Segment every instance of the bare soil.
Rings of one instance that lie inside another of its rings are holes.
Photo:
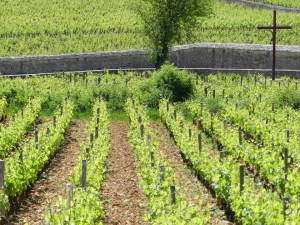
[[[176,177],[176,186],[179,186],[185,191],[188,204],[193,205],[198,204],[198,202],[201,202],[201,208],[209,210],[211,214],[211,218],[207,223],[212,225],[219,224],[219,225],[232,224],[226,220],[226,217],[224,211],[220,210],[217,205],[217,200],[211,196],[210,192],[200,183],[192,170],[185,164],[181,155],[180,150],[176,145],[174,141],[170,136],[169,131],[161,124],[155,123],[151,123],[151,127],[157,138],[160,144],[159,148],[166,156],[169,162]]]
[[[137,175],[136,160],[134,153],[130,145],[128,136],[127,136],[129,125],[127,122],[111,122],[111,140],[112,148],[108,157],[108,161],[109,167],[107,171],[107,179],[102,186],[101,197],[104,206],[105,216],[103,219],[103,224],[119,225],[124,224],[139,225],[148,224],[143,221],[143,215],[146,202],[145,196],[139,185],[139,179]]]
[[[86,121],[82,120],[72,120],[66,132],[64,140],[60,151],[51,162],[48,168],[33,185],[27,198],[23,203],[20,211],[13,215],[8,224],[16,224],[21,225],[28,223],[32,225],[43,224],[44,220],[44,213],[50,205],[46,201],[50,201],[52,205],[56,203],[58,196],[65,196],[65,188],[72,171],[76,165],[81,151],[81,145],[86,139]]]

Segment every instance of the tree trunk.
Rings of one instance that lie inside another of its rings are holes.
[[[158,55],[156,61],[155,65],[156,69],[160,69],[163,64],[168,60],[168,56],[169,48],[168,49],[167,43],[164,43],[162,47],[162,49],[161,54]]]

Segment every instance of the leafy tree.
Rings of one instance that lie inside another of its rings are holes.
[[[214,0],[140,0],[140,3],[137,9],[137,11],[140,16],[143,23],[142,33],[145,37],[146,50],[149,55],[150,60],[154,63],[157,69],[160,68],[163,63],[167,61],[170,47],[176,43],[181,43],[186,40],[191,38],[194,30],[200,22],[199,18],[203,16],[207,16],[211,14]]]

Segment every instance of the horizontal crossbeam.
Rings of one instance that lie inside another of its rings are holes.
[[[273,28],[278,29],[292,29],[292,27],[290,26],[274,26],[276,27],[272,26],[259,26],[256,28],[261,29],[275,29]]]

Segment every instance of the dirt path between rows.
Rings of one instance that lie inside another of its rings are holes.
[[[139,186],[139,180],[137,175],[136,160],[134,153],[131,147],[127,136],[129,125],[127,122],[111,122],[111,140],[112,148],[107,160],[109,167],[107,171],[107,180],[103,183],[101,192],[102,194],[101,199],[103,202],[105,214],[103,221],[106,224],[117,225],[121,224],[140,225],[147,224],[143,219],[144,206],[146,201],[145,196]]]
[[[39,180],[35,182],[27,198],[23,203],[23,205],[19,212],[15,214],[9,222],[9,224],[15,224],[22,225],[26,223],[33,225],[43,224],[44,220],[44,214],[49,206],[46,200],[51,200],[51,203],[54,205],[58,196],[65,196],[66,185],[74,167],[76,166],[79,155],[81,152],[81,145],[86,139],[86,121],[82,120],[72,120],[69,127],[66,131],[65,138],[62,144],[62,151],[58,153],[52,161],[49,167],[41,176]]]
[[[176,186],[179,186],[185,191],[188,204],[191,205],[197,204],[199,201],[202,202],[202,209],[208,209],[211,213],[211,218],[207,223],[213,225],[217,224],[222,225],[233,224],[227,221],[224,211],[220,210],[217,206],[217,201],[211,195],[207,189],[200,183],[192,170],[188,168],[186,164],[184,163],[180,153],[180,149],[176,145],[173,139],[170,138],[169,131],[161,124],[156,123],[152,122],[151,125],[152,130],[160,144],[159,148],[166,156],[172,168],[172,170],[176,177]]]

